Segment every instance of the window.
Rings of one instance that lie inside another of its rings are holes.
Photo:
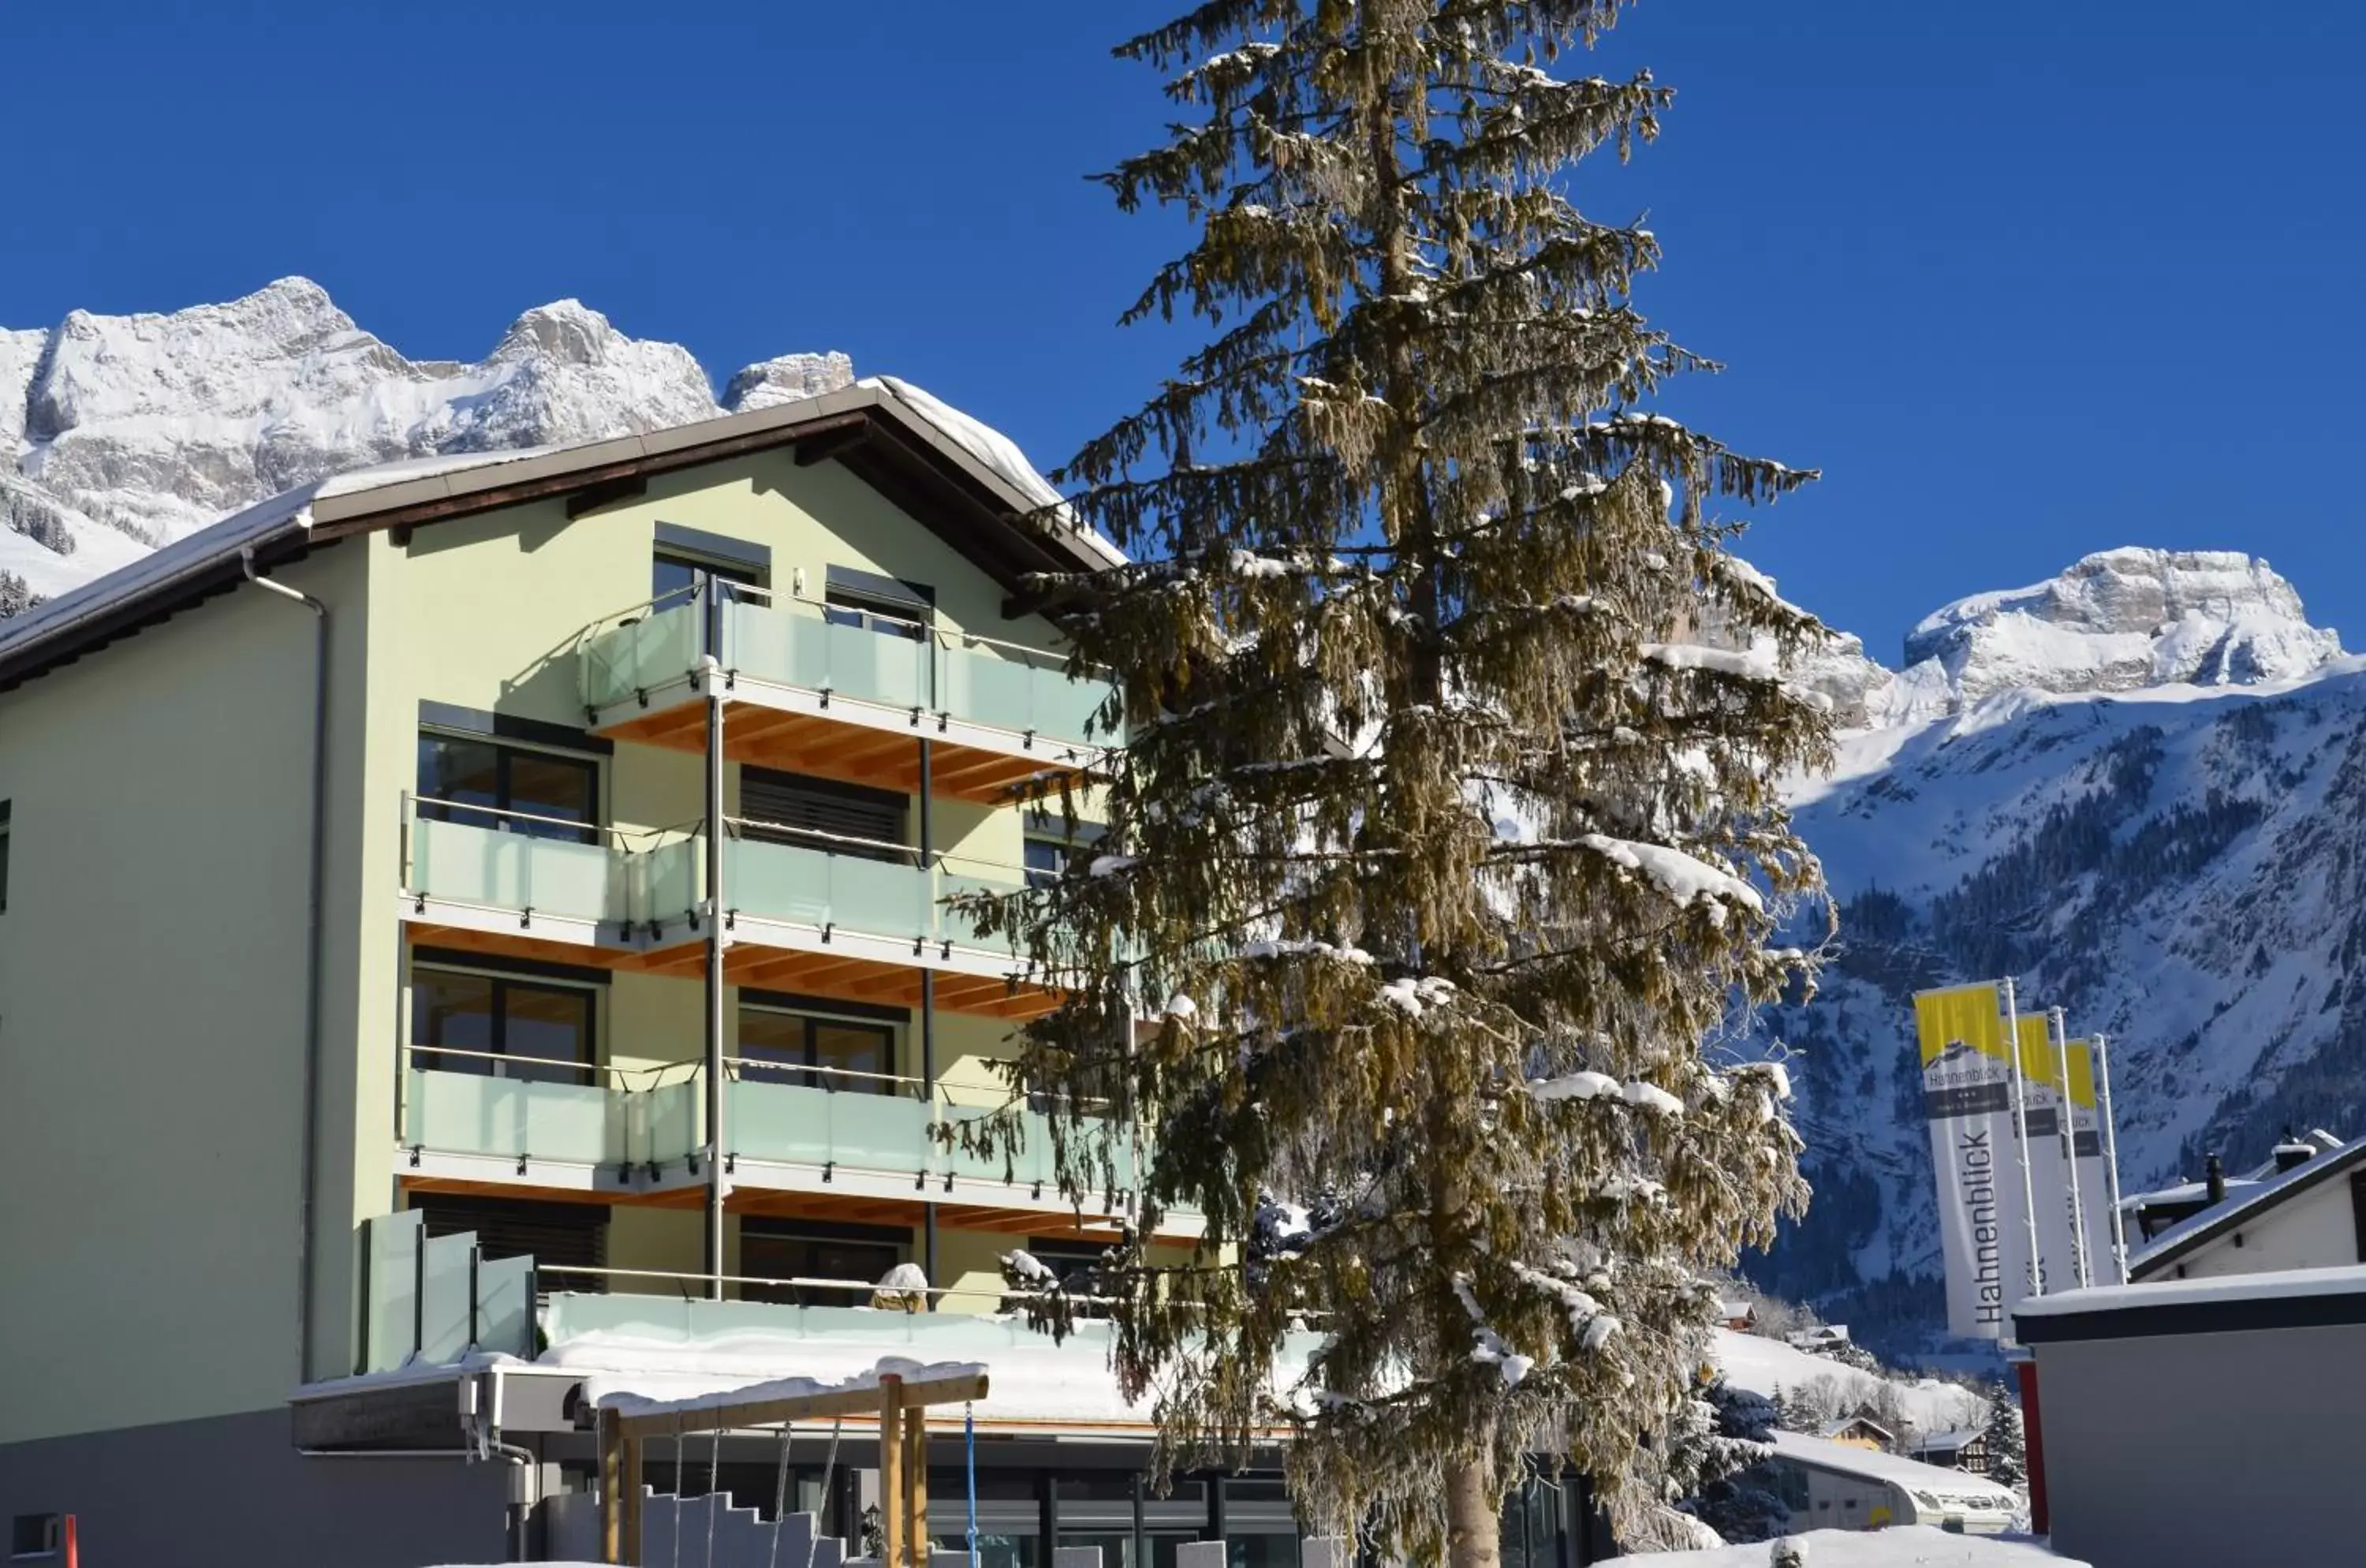
[[[1064,840],[1030,835],[1024,840],[1024,863],[1027,881],[1030,886],[1042,887],[1054,884],[1060,879],[1066,862],[1067,846]]]
[[[839,1091],[883,1094],[896,1092],[896,1025],[887,1021],[817,1015],[743,1001],[739,1011],[738,1046],[742,1080],[816,1088]]]
[[[420,1068],[539,1082],[589,1084],[597,1080],[584,1067],[595,1060],[595,991],[590,987],[414,964],[411,982],[411,1042],[414,1047],[445,1047],[412,1051],[411,1063]]]
[[[422,1212],[424,1233],[431,1237],[473,1232],[483,1258],[491,1260],[525,1256],[553,1271],[540,1288],[597,1292],[604,1288],[602,1275],[569,1273],[570,1269],[597,1269],[604,1267],[608,1209],[599,1204],[469,1197],[440,1194],[414,1194],[408,1206]]]
[[[907,801],[904,795],[752,766],[742,766],[740,788],[740,815],[753,824],[744,830],[749,839],[896,863],[914,864],[913,852],[904,848]]]
[[[597,843],[598,769],[591,760],[505,745],[481,738],[422,731],[418,740],[417,792],[422,818],[461,822],[528,836],[586,843]]]
[[[750,1217],[740,1222],[740,1275],[771,1280],[815,1279],[862,1282],[866,1288],[842,1290],[789,1285],[741,1286],[742,1298],[801,1305],[868,1306],[872,1293],[869,1288],[904,1260],[909,1243],[908,1230],[801,1221],[779,1221]]]
[[[926,636],[933,618],[934,590],[927,585],[909,583],[896,578],[839,566],[827,568],[824,616],[832,625],[863,627],[886,635],[917,640]]]
[[[57,1554],[62,1546],[62,1517],[53,1513],[15,1515],[12,1521],[10,1554],[12,1558],[49,1557]]]
[[[0,799],[0,913],[6,913],[7,906],[11,813],[12,802]]]
[[[1062,1292],[1076,1296],[1093,1295],[1093,1273],[1110,1249],[1106,1244],[1064,1239],[1031,1239],[1025,1243],[1026,1250],[1057,1277]],[[1106,1310],[1096,1303],[1078,1303],[1076,1315],[1087,1318],[1103,1315]],[[1005,1303],[1005,1310],[1016,1310],[1018,1302]]]

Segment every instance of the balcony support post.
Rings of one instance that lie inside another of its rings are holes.
[[[932,1131],[936,1100],[934,968],[920,967],[918,1004],[919,1074],[928,1100]],[[932,901],[936,884],[932,826],[931,745],[924,738],[918,742],[918,831],[921,865]],[[933,1201],[923,1204],[923,1269],[930,1286],[938,1285],[938,1206]],[[935,1298],[929,1298],[930,1310],[934,1310]]]
[[[707,1135],[706,1193],[704,1255],[710,1281],[710,1300],[724,1300],[726,1269],[725,1213],[727,1186],[724,1167],[725,1134],[725,710],[719,662],[710,652],[703,674],[707,708],[705,742],[705,878],[707,893],[704,1055],[704,1106]]]

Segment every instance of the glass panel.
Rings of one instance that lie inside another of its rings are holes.
[[[414,1046],[441,1045],[474,1053],[491,1054],[495,1049],[495,982],[487,976],[422,968],[414,968],[411,984],[411,1042]],[[446,1055],[440,1053],[415,1051],[411,1058],[414,1067],[454,1073],[488,1075],[496,1065],[479,1056]]]
[[[701,1086],[696,1077],[631,1094],[628,1133],[630,1158],[636,1162],[664,1164],[684,1157],[701,1143]]]
[[[524,1082],[474,1074],[413,1070],[408,1077],[404,1141],[411,1145],[447,1153],[493,1155],[509,1158],[534,1157],[587,1165],[599,1164],[610,1156],[608,1093],[598,1088],[580,1083]]]
[[[651,691],[684,677],[694,666],[700,654],[700,605],[674,604],[611,628],[584,643],[580,657],[580,681],[584,703],[596,710],[634,698],[639,692]]]
[[[412,1210],[372,1218],[366,1222],[369,1293],[366,1310],[363,1371],[369,1372],[391,1371],[399,1367],[411,1356],[414,1327],[413,1304],[416,1283],[416,1250],[422,1234],[423,1215]]]
[[[490,826],[498,819],[488,813],[463,809],[469,806],[497,807],[501,804],[500,782],[501,749],[486,740],[424,733],[418,738],[417,793],[424,798],[419,809],[422,817],[440,821],[463,821]]]
[[[939,903],[936,933],[958,944],[997,953],[1016,956],[1016,938],[1008,932],[990,937],[981,934],[975,918],[945,902],[958,896],[977,895],[1003,897],[1023,890],[1019,885],[978,876],[939,872],[933,895]]]
[[[1024,862],[1028,885],[1034,887],[1047,886],[1058,881],[1065,865],[1067,847],[1060,840],[1030,837],[1024,840]]]
[[[529,1255],[480,1262],[478,1280],[479,1348],[532,1360],[535,1354],[533,1292],[534,1260]]]
[[[929,1110],[918,1101],[896,1096],[832,1093],[822,1089],[768,1082],[743,1082],[733,1085],[729,1134],[732,1152],[745,1158],[819,1166],[825,1162],[911,1176],[936,1168],[927,1133]]]
[[[525,751],[511,751],[505,759],[508,771],[505,805],[509,809],[540,818],[557,818],[571,822],[592,823],[596,818],[596,770],[591,762]],[[572,830],[553,823],[512,818],[505,820],[510,830],[534,837],[584,843],[596,842],[598,835],[589,829]]]
[[[466,824],[428,819],[425,807],[412,829],[411,890],[434,897],[499,908],[530,908],[592,921],[623,918],[612,911],[612,856],[598,845],[555,842]]]
[[[471,1311],[469,1265],[474,1245],[474,1235],[465,1232],[429,1239],[424,1243],[421,1341],[418,1353],[421,1361],[445,1364],[457,1359],[468,1345]]]
[[[586,1085],[595,1081],[577,1066],[591,1062],[593,1053],[593,994],[586,989],[504,980],[499,988],[502,1006],[501,1054],[505,1057],[524,1059],[497,1064],[499,1076],[535,1082]]]

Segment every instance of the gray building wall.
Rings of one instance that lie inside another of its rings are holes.
[[[468,1463],[457,1458],[402,1459],[307,1458],[291,1447],[286,1409],[0,1445],[0,1515],[75,1514],[82,1561],[112,1568],[425,1568],[433,1563],[501,1563],[513,1556],[506,1531],[509,1465]]]
[[[2366,1408],[2366,1325],[2045,1342],[2036,1346],[2041,1434],[2054,1550],[2101,1568],[2221,1568],[2229,1563],[2360,1561],[2366,1517],[2359,1480],[2358,1411]]]

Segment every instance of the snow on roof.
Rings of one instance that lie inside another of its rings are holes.
[[[2347,1265],[2334,1268],[2292,1269],[2184,1280],[2161,1280],[2114,1286],[2088,1287],[2025,1298],[2013,1310],[2016,1318],[2041,1318],[2126,1309],[2366,1293],[2366,1265]]]
[[[1829,1379],[1852,1398],[1869,1401],[1886,1385],[1898,1390],[1904,1412],[1917,1427],[1952,1427],[1964,1414],[1969,1393],[1958,1385],[1936,1380],[1886,1379],[1820,1355],[1801,1351],[1777,1340],[1721,1329],[1715,1331],[1714,1355],[1731,1385],[1771,1397],[1778,1387],[1790,1392],[1819,1379]]]
[[[1039,509],[1053,509],[1056,516],[1110,564],[1121,564],[1125,558],[1114,545],[1076,517],[1062,494],[1036,470],[1022,450],[1008,436],[898,377],[884,376],[859,380],[857,386],[880,389],[889,393]]]
[[[1950,1534],[1928,1526],[1907,1526],[1869,1532],[1818,1530],[1791,1538],[1802,1544],[1808,1568],[2088,1568],[2082,1562],[2054,1554],[2043,1547],[2025,1542]],[[1770,1548],[1762,1542],[1718,1548],[1611,1559],[1608,1562],[1647,1568],[1766,1568]]]
[[[2366,1138],[2360,1138],[2313,1157],[2287,1170],[2236,1190],[2237,1183],[2228,1182],[2228,1198],[2189,1217],[2157,1236],[2127,1261],[2132,1275],[2191,1251],[2213,1235],[2306,1188],[2352,1168],[2366,1158]]]
[[[981,1425],[1124,1427],[1148,1432],[1155,1393],[1137,1403],[1123,1399],[1109,1364],[1108,1325],[1082,1322],[1062,1343],[1031,1330],[1019,1319],[965,1314],[880,1313],[849,1316],[847,1332],[750,1329],[686,1337],[646,1327],[591,1330],[566,1337],[538,1357],[535,1365],[582,1374],[588,1399],[649,1401],[652,1407],[745,1397],[749,1387],[789,1380],[802,1393],[833,1385],[866,1386],[858,1381],[901,1366],[881,1357],[887,1328],[918,1355],[905,1364],[937,1371],[954,1365],[988,1373],[991,1390],[975,1410]],[[1312,1348],[1312,1336],[1286,1350],[1277,1378],[1287,1386]]]
[[[2019,1500],[2002,1486],[1960,1471],[1928,1464],[1897,1455],[1777,1429],[1770,1435],[1777,1457],[1882,1480],[1925,1492],[1959,1495],[1994,1493],[1998,1508],[2017,1507]]]
[[[587,1376],[583,1385],[584,1399],[591,1404],[632,1416],[685,1416],[752,1402],[787,1399],[835,1393],[878,1389],[883,1376],[898,1375],[908,1384],[924,1384],[978,1375],[987,1370],[979,1364],[962,1362],[920,1362],[907,1358],[884,1357],[869,1369],[828,1381],[803,1376],[761,1380],[684,1396],[656,1400],[619,1386],[632,1382],[632,1373]]]

